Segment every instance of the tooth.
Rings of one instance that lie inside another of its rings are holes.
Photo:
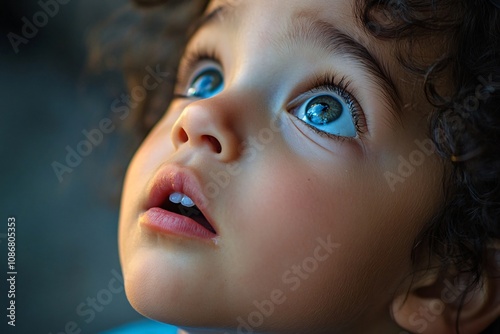
[[[174,192],[169,196],[169,200],[174,203],[176,204],[181,203],[182,198],[183,200],[184,195],[180,193],[176,192]]]
[[[185,195],[182,198],[181,203],[183,206],[188,207],[193,207],[194,205],[194,201],[193,203],[192,199]]]

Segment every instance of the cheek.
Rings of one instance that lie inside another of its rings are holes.
[[[237,236],[228,240],[226,246],[239,256],[236,262],[246,265],[233,267],[241,284],[258,287],[247,298],[254,298],[259,291],[264,299],[275,288],[289,293],[289,297],[298,301],[285,304],[281,307],[290,309],[282,314],[298,311],[304,312],[303,305],[310,303],[312,310],[318,310],[318,301],[326,294],[336,297],[332,299],[326,298],[323,302],[330,303],[335,299],[335,306],[345,310],[350,305],[359,305],[352,291],[360,291],[361,280],[352,280],[353,277],[361,278],[367,275],[360,275],[363,259],[357,262],[359,266],[353,264],[349,255],[356,248],[357,230],[353,228],[360,216],[354,200],[357,195],[350,185],[353,181],[342,172],[334,172],[345,169],[332,167],[326,182],[322,171],[311,170],[311,164],[293,160],[293,158],[273,153],[270,160],[258,162],[259,166],[251,166],[253,173],[251,178],[238,180],[238,188],[246,190],[233,195],[233,203],[242,203],[227,220],[233,222],[231,234]],[[300,309],[294,310],[294,305],[302,305]],[[359,298],[363,298],[361,292]]]
[[[276,152],[269,154],[269,159],[264,159],[247,168],[252,172],[244,173],[252,177],[238,179],[238,188],[246,191],[238,192],[231,202],[239,205],[237,212],[230,220],[241,221],[236,232],[241,232],[254,241],[276,246],[279,241],[289,254],[291,249],[313,244],[318,237],[331,233],[342,240],[357,239],[362,232],[359,227],[370,228],[366,222],[388,220],[388,213],[384,206],[384,202],[375,198],[373,189],[381,188],[375,175],[358,167],[361,163],[339,159],[335,161],[306,161],[291,155]]]
[[[175,117],[169,117],[165,116],[150,133],[145,139],[136,152],[128,168],[123,188],[123,192],[121,202],[119,232],[120,254],[122,261],[122,265],[126,265],[126,260],[129,258],[128,253],[133,253],[135,248],[133,247],[134,241],[138,240],[135,234],[138,233],[138,228],[133,224],[137,224],[137,214],[143,209],[139,206],[143,199],[138,194],[143,194],[149,182],[151,177],[162,163],[164,163],[174,150],[173,144],[170,139],[170,130],[175,121]]]
[[[174,150],[174,147],[171,138],[171,130],[176,120],[174,113],[169,111],[151,131],[141,144],[134,156],[129,166],[124,186],[124,204],[129,204],[134,200],[131,198],[137,198],[137,194],[142,193],[147,185],[151,177],[154,173],[171,155]]]
[[[383,172],[370,167],[355,159],[344,160],[337,158],[328,163],[305,161],[277,152],[269,153],[269,159],[264,159],[249,167],[252,171],[252,177],[238,180],[238,188],[246,191],[233,194],[230,207],[237,207],[227,221],[232,221],[232,232],[238,237],[229,240],[227,246],[240,256],[237,262],[245,263],[245,267],[235,266],[243,285],[258,285],[264,295],[276,288],[290,292],[302,305],[310,303],[312,309],[318,310],[318,301],[322,302],[325,309],[335,310],[343,314],[356,314],[364,304],[365,299],[383,301],[404,274],[410,271],[409,253],[419,223],[405,219],[414,205],[411,199],[405,199],[402,193],[392,193],[383,178]],[[315,249],[328,240],[336,244],[323,261],[315,256]],[[304,276],[294,272],[292,268],[303,268]],[[295,286],[298,291],[291,291]]]

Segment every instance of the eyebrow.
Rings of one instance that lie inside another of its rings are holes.
[[[338,55],[347,59],[352,60],[358,65],[364,73],[368,73],[368,77],[374,82],[376,86],[381,87],[381,92],[385,101],[390,105],[390,110],[395,117],[399,118],[397,111],[401,109],[402,103],[401,96],[388,71],[388,67],[372,55],[366,47],[328,22],[311,18],[310,15],[300,12],[290,24],[291,29],[287,29],[285,33],[278,37],[277,43],[284,45],[293,45],[300,42],[311,43],[315,46],[326,51],[329,54]]]
[[[400,119],[400,115],[398,111],[402,109],[402,101],[401,96],[388,71],[388,67],[371,54],[367,48],[350,36],[342,32],[333,25],[325,21],[313,18],[308,12],[300,11],[295,16],[289,23],[288,27],[276,40],[278,45],[285,46],[289,46],[299,42],[313,43],[328,53],[348,57],[356,62],[364,72],[368,73],[368,77],[373,79],[375,85],[381,88],[382,97],[386,103],[390,106],[389,110],[396,119]],[[213,24],[226,18],[234,12],[235,6],[231,4],[232,0],[221,0],[219,6],[201,16],[194,24],[191,36],[203,27]]]

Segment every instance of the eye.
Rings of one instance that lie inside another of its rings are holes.
[[[203,70],[197,75],[195,77],[190,84],[186,95],[190,97],[207,98],[213,97],[222,91],[224,86],[224,82],[222,74],[219,69],[213,68],[208,68]]]
[[[337,86],[334,87],[328,86],[325,88],[317,88],[308,94],[314,93],[314,95],[293,109],[291,113],[316,131],[324,134],[342,137],[356,137],[357,131],[355,120],[357,110],[353,107],[353,103],[345,91]]]

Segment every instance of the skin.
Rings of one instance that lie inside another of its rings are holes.
[[[245,320],[258,309],[254,303],[270,300],[273,291],[282,291],[280,301],[259,326],[252,326],[253,332],[322,333],[400,333],[391,317],[390,305],[395,295],[406,287],[403,282],[412,271],[410,253],[418,233],[442,204],[442,167],[435,155],[425,155],[424,162],[402,181],[391,188],[386,178],[387,171],[397,174],[401,161],[420,149],[414,141],[426,139],[426,115],[432,109],[423,96],[422,81],[404,71],[392,51],[395,45],[368,36],[354,15],[354,1],[316,0],[306,2],[296,0],[278,1],[252,0],[233,3],[233,8],[196,32],[187,49],[216,49],[220,64],[203,60],[177,85],[177,93],[185,94],[194,75],[207,66],[221,68],[224,78],[224,90],[211,98],[179,98],[174,100],[166,113],[138,150],[127,172],[120,215],[119,242],[127,296],[137,310],[150,318],[180,326],[184,333],[238,333],[239,318]],[[215,181],[213,175],[237,167],[237,171],[216,196],[205,193],[209,200],[208,209],[218,228],[218,244],[150,232],[139,224],[153,176],[168,163],[190,168],[203,186]],[[348,89],[359,105],[359,133],[352,139],[326,137],[313,131],[293,115],[292,105],[309,89],[308,83],[327,72],[334,72],[336,78],[347,77]],[[307,25],[312,20],[324,20],[359,42],[381,63],[393,81],[400,98],[395,104],[387,101],[387,92],[350,57],[327,52],[311,39],[282,38],[283,33],[291,29],[291,23]],[[308,273],[304,268],[320,244],[318,238],[334,242],[338,246],[330,253],[317,253],[315,269]],[[221,4],[213,0],[206,11],[210,12]],[[273,135],[261,140],[262,130]],[[210,328],[215,331],[195,329]]]

